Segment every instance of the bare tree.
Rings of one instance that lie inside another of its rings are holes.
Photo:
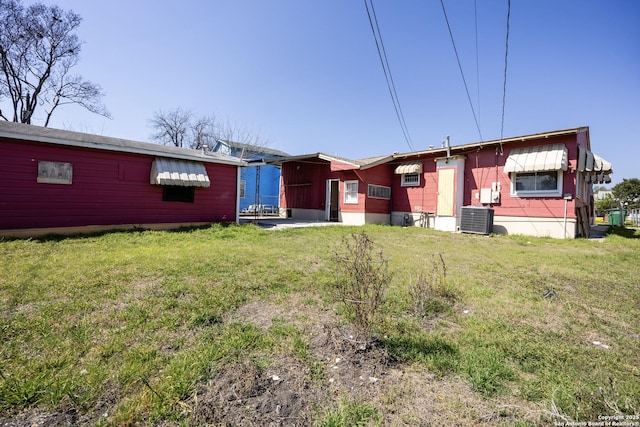
[[[177,109],[165,112],[161,110],[155,112],[153,117],[150,121],[150,126],[156,131],[151,135],[152,139],[159,143],[167,145],[174,145],[177,147],[183,147],[191,127],[192,112],[178,108]]]
[[[262,147],[267,146],[268,142],[260,137],[259,135],[249,130],[244,126],[240,126],[236,123],[233,123],[227,120],[219,125],[219,134],[218,138],[226,141],[230,141]]]
[[[78,63],[81,44],[75,32],[81,23],[81,17],[72,11],[65,11],[57,6],[47,6],[41,3],[35,3],[25,8],[19,0],[0,0],[0,81],[0,100],[6,98],[10,101],[12,112],[5,115],[0,109],[0,117],[6,120],[31,124],[35,114],[40,107],[45,111],[45,127],[49,124],[52,114],[59,106],[73,103],[78,104],[92,112],[107,117],[111,117],[102,103],[103,92],[100,86],[71,74],[71,69]]]
[[[191,125],[191,147],[195,149],[200,149],[205,148],[212,149],[219,135],[219,126],[214,116],[201,116],[193,121]]]
[[[190,110],[185,110],[178,108],[173,110],[165,111],[160,110],[154,113],[153,117],[149,122],[150,126],[154,131],[151,136],[153,140],[161,144],[198,149],[206,148],[212,149],[217,141],[221,140],[229,142],[247,144],[259,147],[265,147],[270,143],[244,127],[238,126],[229,121],[223,122],[219,120],[213,115],[196,117]]]

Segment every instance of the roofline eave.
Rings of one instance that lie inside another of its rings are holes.
[[[506,138],[479,142],[453,146],[449,147],[451,152],[458,151],[463,151],[475,148],[481,148],[485,146],[496,146],[502,144],[508,144],[518,142],[522,142],[537,139],[545,139],[558,136],[571,135],[590,130],[588,126],[579,127],[553,131],[526,135]],[[429,154],[447,152],[447,147],[441,148],[404,153],[394,154],[393,159],[402,159]]]

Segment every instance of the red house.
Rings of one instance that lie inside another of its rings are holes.
[[[281,167],[280,212],[286,216],[304,220],[322,220],[340,222],[356,225],[362,225],[366,223],[389,223],[391,204],[391,184],[392,172],[386,164],[394,158],[390,155],[354,161],[331,156],[321,153],[314,154],[288,157],[276,161]]]
[[[398,225],[415,225],[451,231],[491,232],[564,238],[587,237],[593,220],[592,184],[610,182],[611,164],[591,152],[588,126],[450,147],[444,147],[377,158],[374,162],[344,160],[320,154],[287,158],[282,161],[281,206],[293,217],[342,221],[351,224],[384,223]],[[484,228],[474,226],[474,219],[488,222]]]
[[[0,169],[2,173],[2,183],[0,187],[0,236],[30,236],[51,233],[69,233],[138,226],[147,228],[170,228],[185,225],[195,225],[221,221],[228,222],[238,221],[239,170],[245,163],[236,158],[214,153],[204,153],[199,151],[8,122],[0,122]]]

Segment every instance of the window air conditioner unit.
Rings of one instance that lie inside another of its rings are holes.
[[[484,234],[485,235],[492,233],[493,227],[494,210],[486,207],[472,206],[465,206],[461,208],[460,231],[466,233]]]

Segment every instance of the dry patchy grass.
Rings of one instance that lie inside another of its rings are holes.
[[[443,233],[422,229],[385,227],[297,229],[275,232],[254,227],[214,227],[173,232],[142,231],[109,233],[98,236],[0,242],[0,333],[0,425],[308,425],[345,425],[356,422],[384,425],[533,425],[556,420],[595,421],[598,415],[637,414],[640,410],[640,360],[637,269],[640,259],[640,240],[611,235],[605,242],[540,239],[516,236],[489,237]],[[346,234],[364,230],[383,251],[393,275],[372,346],[363,351],[344,339],[354,332],[335,294],[333,254]],[[420,273],[430,274],[425,261],[441,255],[446,265],[446,293],[430,292],[422,313],[416,313],[410,285]],[[551,288],[558,298],[542,298]]]

